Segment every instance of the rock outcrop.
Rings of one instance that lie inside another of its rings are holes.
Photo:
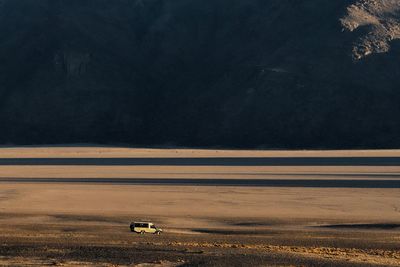
[[[55,54],[54,59],[54,64],[56,69],[64,72],[67,76],[72,77],[78,77],[83,75],[87,72],[90,61],[90,54],[86,53],[82,53],[71,51],[60,51]]]
[[[355,44],[353,51],[353,56],[357,59],[361,59],[373,53],[384,53],[389,51],[390,47],[390,42],[397,39],[400,39],[400,1],[396,0],[361,0],[356,3],[351,5],[347,9],[347,15],[341,19],[342,25],[348,30],[353,32],[361,28],[365,28],[364,33]]]

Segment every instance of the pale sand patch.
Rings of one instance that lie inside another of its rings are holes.
[[[318,150],[310,151],[306,150],[302,151],[274,150],[226,150],[204,149],[151,149],[108,147],[94,147],[67,146],[63,147],[0,147],[0,158],[116,158],[123,157],[121,158],[137,157],[141,158],[186,157],[400,157],[400,150]]]
[[[82,185],[44,184],[37,185],[23,184],[0,184],[0,193],[13,190],[14,194],[0,201],[0,213],[41,214],[88,214],[113,216],[128,215],[134,218],[161,218],[170,219],[170,227],[180,228],[185,227],[204,226],[196,220],[212,218],[244,220],[251,218],[256,218],[261,220],[278,219],[289,222],[293,220],[301,219],[313,223],[333,222],[340,223],[377,223],[400,222],[400,189],[314,188],[275,188],[217,187],[175,186],[129,186],[107,185]]]

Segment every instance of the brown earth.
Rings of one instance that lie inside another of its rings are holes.
[[[44,166],[40,165],[28,166],[2,165],[0,169],[0,179],[11,178],[0,182],[0,266],[113,266],[346,266],[400,266],[400,191],[398,187],[379,187],[380,181],[398,182],[399,166],[168,166]],[[113,158],[172,158],[203,157],[207,158],[230,157],[242,158],[253,157],[338,157],[351,159],[359,157],[398,158],[400,151],[303,151],[299,152],[281,151],[251,151],[143,150],[111,148],[71,148],[5,148],[0,150],[0,158]],[[151,220],[166,231],[160,236],[132,234],[129,230],[129,223],[136,220]],[[302,184],[287,184],[290,186],[235,186],[223,184],[233,179],[241,181],[302,180]],[[139,178],[144,180],[165,179],[165,184],[125,184],[120,181]],[[338,182],[339,187],[318,185],[317,180]],[[361,186],[366,180],[377,182],[378,187],[370,186],[365,188]],[[218,184],[200,184],[218,177]],[[355,181],[360,182],[344,186],[339,181]],[[186,185],[179,184],[180,180],[185,181],[195,179],[193,183]],[[64,180],[41,181],[45,177]],[[177,180],[170,181],[171,176]]]

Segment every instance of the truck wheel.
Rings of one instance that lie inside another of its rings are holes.
[[[140,234],[143,235],[145,234],[145,231],[141,231]]]

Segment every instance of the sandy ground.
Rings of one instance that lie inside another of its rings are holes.
[[[169,227],[177,227],[186,223],[186,217],[202,220],[204,218],[234,218],[245,222],[247,218],[263,220],[274,219],[286,220],[295,219],[307,219],[311,225],[316,222],[379,222],[383,223],[394,222],[400,222],[400,189],[316,188],[273,188],[206,186],[126,186],[110,185],[14,184],[2,183],[0,187],[0,211],[4,213],[76,214],[123,215],[132,215],[132,220],[138,216],[145,218],[171,217],[170,221],[183,219],[173,224],[169,223]]]
[[[124,266],[291,266],[400,266],[400,190],[397,183],[400,179],[400,166],[388,164],[375,165],[303,166],[245,166],[228,164],[224,166],[205,166],[107,165],[13,165],[1,164],[0,169],[0,266],[38,266],[49,265],[72,266],[108,266],[112,264]],[[50,147],[46,148],[0,148],[1,159],[68,158],[185,158],[252,157],[275,158],[280,157],[347,158],[350,163],[353,158],[377,158],[385,164],[385,158],[396,159],[400,157],[400,150],[377,151],[254,151],[164,150],[147,149]],[[140,236],[129,233],[129,223],[136,220],[154,221],[166,231],[162,236]],[[298,183],[276,186],[266,183],[259,186],[234,185],[230,180],[249,181],[291,180]],[[146,180],[165,179],[163,184],[136,183],[136,178]],[[184,186],[178,182],[199,179]],[[217,184],[200,182],[219,179]],[[317,181],[330,181],[329,186]],[[133,181],[125,184],[118,179]],[[366,187],[365,181],[375,182]],[[353,182],[345,185],[339,181]],[[385,183],[390,186],[378,186]]]
[[[70,146],[36,147],[3,147],[0,147],[0,158],[66,158],[71,157],[94,158],[108,157],[109,158],[132,157],[152,158],[157,157],[222,157],[308,157],[369,157],[373,156],[396,157],[400,156],[400,150],[334,150],[330,151],[324,150],[318,151],[310,151],[306,150],[300,151],[274,150],[240,150],[186,149],[149,149],[106,147],[83,147]]]

